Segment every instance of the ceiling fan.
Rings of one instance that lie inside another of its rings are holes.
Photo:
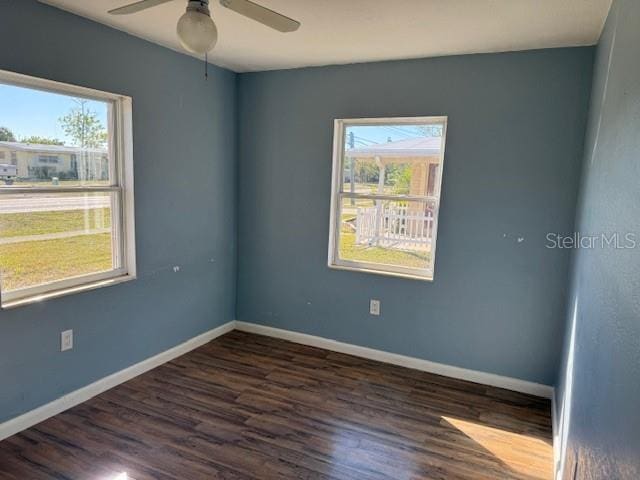
[[[206,54],[214,47],[217,40],[217,29],[211,17],[209,7],[209,0],[188,0],[186,12],[179,20],[177,26],[177,33],[183,47],[192,53],[199,54]],[[300,26],[299,22],[248,0],[219,0],[222,6],[269,27],[283,33],[296,31]],[[107,12],[113,15],[124,15],[136,13],[174,0],[141,0],[125,6],[114,9]]]

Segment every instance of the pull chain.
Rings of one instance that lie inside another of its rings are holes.
[[[206,52],[205,55],[205,79],[208,79],[208,52]]]

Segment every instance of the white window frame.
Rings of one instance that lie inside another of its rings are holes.
[[[330,228],[328,252],[328,264],[329,268],[362,272],[390,276],[429,281],[434,281],[435,262],[439,212],[448,120],[448,116],[422,116],[420,117],[398,117],[339,119],[334,120],[334,134]],[[440,174],[435,185],[438,196],[389,195],[381,194],[359,194],[345,191],[343,187],[346,135],[346,128],[353,126],[418,125],[428,125],[431,124],[443,125],[442,144],[440,151]],[[343,198],[356,198],[376,200],[435,201],[435,214],[431,250],[432,268],[422,269],[357,261],[344,260],[339,257],[339,249],[341,214],[340,202]]]
[[[110,150],[110,186],[46,187],[24,187],[14,186],[6,188],[0,187],[0,195],[71,193],[111,193],[116,200],[112,202],[112,228],[117,230],[118,242],[114,242],[113,253],[119,267],[110,271],[79,276],[10,292],[0,292],[2,308],[9,308],[70,294],[125,282],[136,278],[135,226],[134,205],[132,108],[132,97],[109,93],[87,88],[0,70],[0,83],[42,91],[109,103],[112,113],[109,118]]]

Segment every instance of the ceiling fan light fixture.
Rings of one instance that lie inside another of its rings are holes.
[[[216,43],[218,35],[216,26],[210,16],[208,5],[208,1],[198,1],[189,1],[186,13],[179,19],[177,27],[177,34],[181,44],[185,49],[192,53],[199,54],[204,54],[212,50]]]

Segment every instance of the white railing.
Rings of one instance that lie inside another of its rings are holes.
[[[379,205],[374,207],[358,208],[356,220],[356,244],[387,246],[419,247],[431,244],[434,231],[434,217],[432,212],[423,208],[418,208],[414,205]]]

